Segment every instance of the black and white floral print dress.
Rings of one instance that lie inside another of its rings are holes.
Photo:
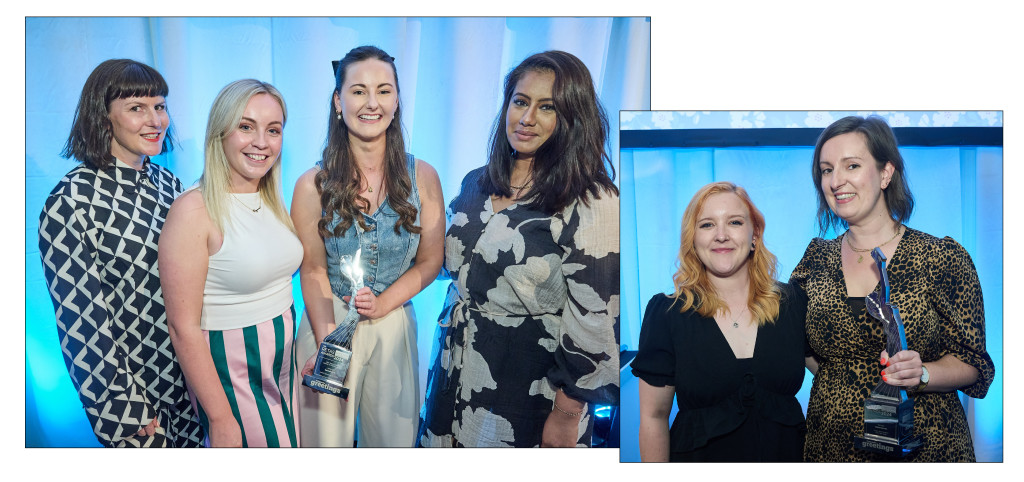
[[[182,184],[171,172],[145,159],[141,172],[119,161],[115,165],[102,170],[83,164],[70,171],[50,193],[39,220],[39,247],[46,279],[56,313],[57,327],[64,360],[98,441],[105,446],[201,446],[205,435],[190,404],[182,374],[170,342],[157,265],[157,242],[171,202],[182,192]],[[137,432],[157,417],[159,425],[154,436],[135,436]]]
[[[587,403],[587,411],[580,420],[578,446],[590,446],[595,404],[617,404],[619,391],[618,325],[619,321],[619,223],[618,196],[605,191],[599,199],[588,196],[588,206],[578,200],[553,216],[517,203],[495,214],[489,195],[480,192],[477,179],[486,172],[483,168],[470,172],[463,181],[460,195],[449,204],[449,227],[446,237],[444,272],[452,278],[435,341],[418,441],[423,446],[508,447],[539,447],[544,423],[553,408],[554,395],[560,387],[567,396]]]

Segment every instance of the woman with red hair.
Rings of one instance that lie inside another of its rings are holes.
[[[728,182],[715,182],[698,190],[683,216],[678,272],[673,276],[675,291],[672,295],[656,294],[647,305],[640,336],[639,352],[631,367],[640,381],[640,452],[643,461],[801,461],[805,431],[803,411],[795,396],[803,382],[805,361],[804,322],[807,301],[798,298],[793,290],[776,282],[776,258],[764,245],[765,220],[744,189]],[[668,428],[674,395],[680,410]]]

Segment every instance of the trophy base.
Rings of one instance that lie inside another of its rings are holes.
[[[897,457],[902,457],[911,453],[922,445],[922,436],[914,434],[914,399],[908,399],[902,400],[898,397],[879,396],[875,393],[864,401],[864,435],[854,437],[854,444],[857,449],[865,450]]]
[[[303,375],[303,385],[315,391],[336,396],[346,401],[350,390],[337,382],[326,378],[313,375]]]
[[[854,445],[856,449],[885,454],[896,457],[903,457],[909,455],[922,446],[923,440],[919,434],[906,440],[901,444],[864,437],[854,436]]]

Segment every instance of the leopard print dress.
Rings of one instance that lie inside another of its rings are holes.
[[[879,380],[879,355],[885,345],[881,323],[866,315],[862,303],[850,303],[841,265],[840,237],[832,240],[813,239],[790,279],[808,295],[806,330],[809,344],[821,361],[814,378],[807,410],[807,432],[804,457],[808,461],[852,461],[893,460],[886,456],[854,449],[853,436],[863,434],[863,403]],[[899,308],[905,327],[908,349],[917,351],[925,362],[935,361],[949,353],[979,370],[979,377],[975,383],[961,390],[970,397],[984,398],[994,377],[994,364],[986,350],[982,291],[972,260],[964,248],[951,238],[939,238],[907,228],[887,266],[891,289],[891,302]],[[915,394],[915,433],[923,435],[924,446],[906,458],[913,461],[975,461],[974,449],[963,407],[956,392]]]

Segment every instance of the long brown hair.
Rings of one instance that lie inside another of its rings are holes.
[[[364,229],[369,229],[360,213],[369,209],[369,203],[359,195],[362,176],[354,161],[350,148],[349,130],[344,120],[335,117],[333,98],[335,94],[341,95],[347,69],[350,65],[365,60],[374,59],[389,63],[395,76],[395,94],[399,96],[398,76],[393,57],[375,46],[360,46],[349,51],[337,64],[335,71],[336,86],[331,97],[326,144],[322,154],[321,169],[314,177],[324,214],[318,223],[319,233],[323,238],[342,236],[355,221]],[[401,126],[401,103],[399,99],[394,116],[386,131],[386,141],[384,161],[384,173],[388,204],[400,215],[393,228],[398,235],[400,227],[411,233],[420,233],[420,228],[414,225],[418,210],[408,201],[412,188],[412,181],[407,169],[404,139]],[[341,219],[332,232],[328,228],[336,213]]]
[[[777,274],[777,258],[764,245],[765,220],[744,189],[730,182],[716,182],[704,186],[695,194],[684,212],[682,223],[678,270],[673,276],[675,291],[673,297],[682,302],[681,312],[694,308],[698,314],[710,318],[720,310],[727,310],[728,306],[717,294],[708,277],[706,268],[697,256],[694,241],[696,226],[699,214],[708,198],[714,194],[733,193],[748,207],[754,235],[754,248],[748,262],[750,285],[747,307],[759,326],[773,322],[779,316],[780,292],[775,282]]]
[[[504,102],[493,126],[486,176],[480,177],[480,188],[484,194],[511,197],[510,178],[514,161],[511,146],[508,141],[506,131],[508,109],[516,86],[521,77],[531,71],[554,72],[553,99],[556,115],[556,127],[550,138],[538,149],[533,164],[534,184],[521,198],[531,200],[529,204],[550,215],[563,209],[573,201],[580,200],[586,204],[588,193],[599,199],[601,190],[619,194],[613,180],[615,173],[605,148],[609,127],[606,113],[598,100],[591,76],[585,64],[572,54],[554,50],[534,54],[524,60],[506,76],[504,84]]]

